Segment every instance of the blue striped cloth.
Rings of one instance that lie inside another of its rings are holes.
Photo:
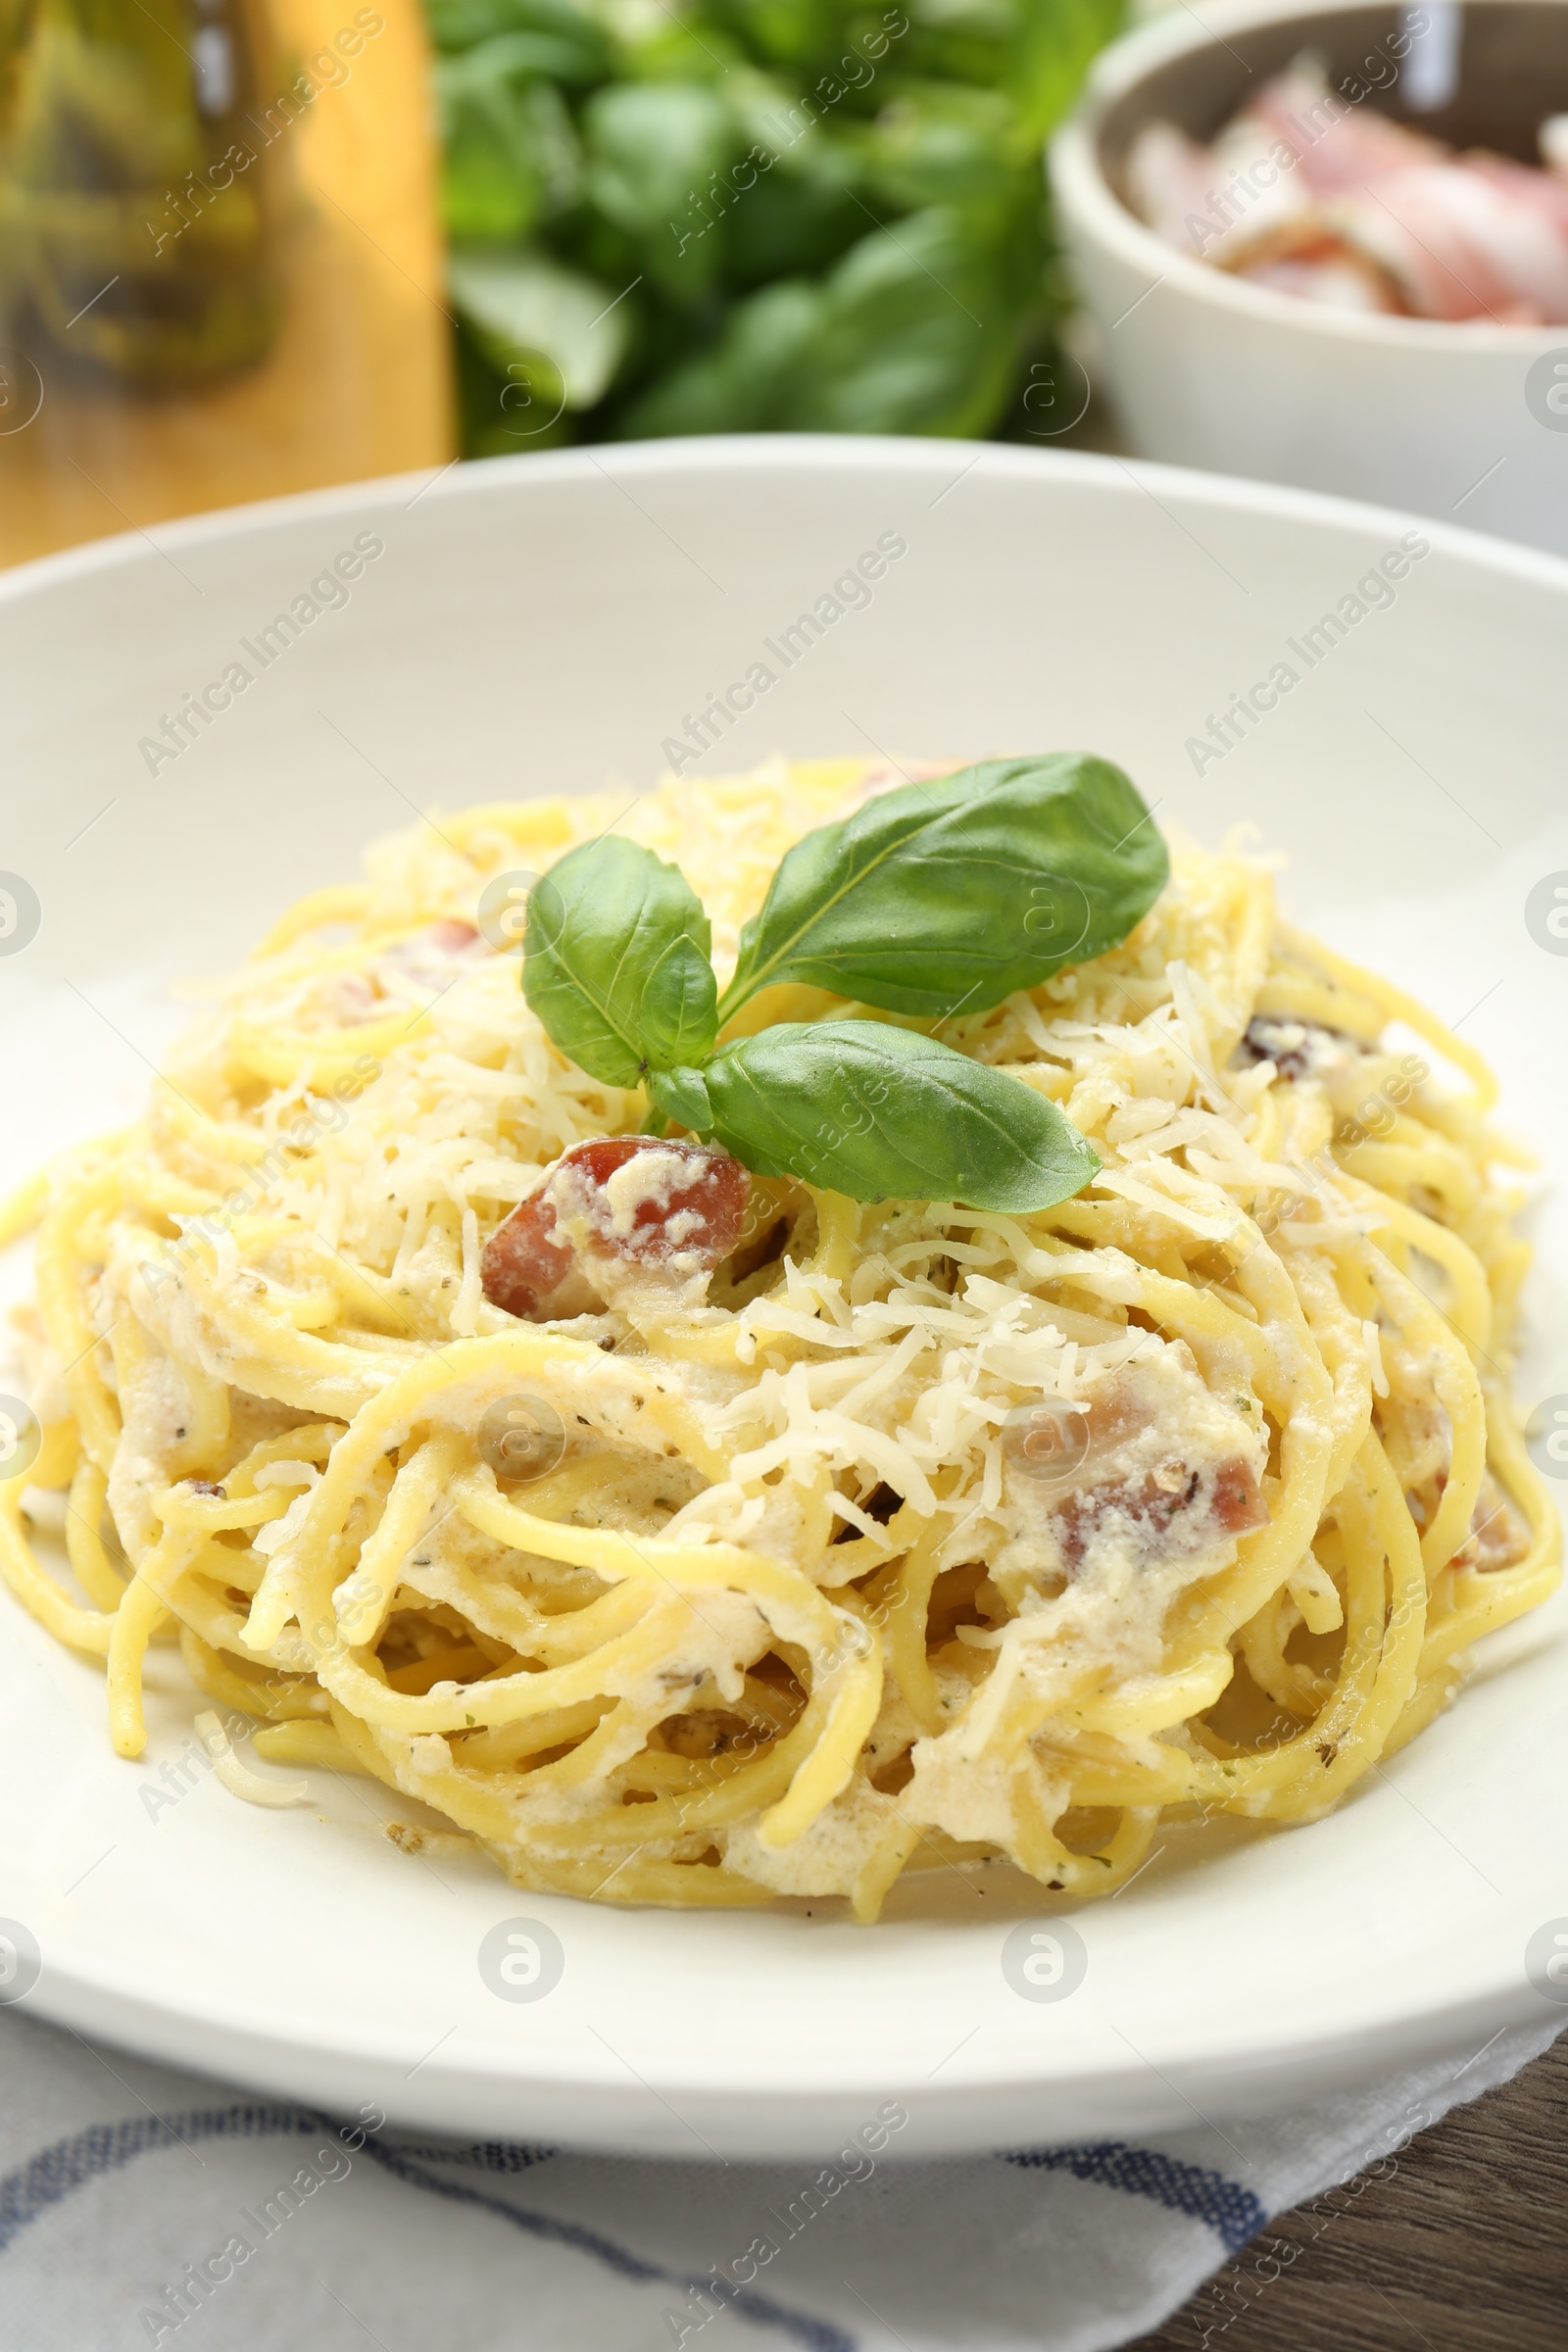
[[[1142,2138],[1010,2149],[965,2161],[898,2163],[895,2123],[880,2154],[858,2145],[826,2164],[689,2165],[611,2158],[516,2142],[464,2142],[400,2130],[369,2113],[349,2119],[148,2065],[13,2011],[0,2018],[0,2345],[4,2352],[128,2352],[150,2345],[221,2352],[1097,2352],[1151,2329],[1214,2274],[1278,2276],[1266,2233],[1270,2216],[1381,2167],[1419,2129],[1510,2075],[1549,2043],[1556,2025],[1498,2034],[1481,2047],[1293,2114]],[[1216,2334],[1231,2300],[1215,2288]]]

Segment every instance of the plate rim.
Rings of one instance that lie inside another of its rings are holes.
[[[1418,2012],[1387,2004],[1348,2033],[1328,2031],[1284,2046],[1257,2037],[1224,2051],[1222,2064],[1206,2049],[1155,2063],[1137,2052],[1127,2065],[1058,2063],[1039,2071],[1015,2060],[941,2084],[913,2068],[853,2072],[841,2066],[813,2081],[701,2080],[644,2069],[589,2072],[569,2057],[542,2068],[533,2049],[512,2065],[495,2045],[470,2043],[467,2064],[418,2057],[411,2069],[389,2040],[272,2031],[264,2014],[244,2023],[218,2018],[205,2001],[179,2009],[105,1984],[97,1974],[48,1969],[17,2010],[172,2067],[254,2085],[344,2113],[368,2094],[395,2125],[459,2132],[494,2130],[584,2150],[701,2162],[714,2151],[745,2162],[826,2155],[845,2130],[845,2114],[873,2098],[905,2105],[918,2129],[890,2153],[908,2163],[1049,2143],[1123,2128],[1154,2134],[1272,2113],[1344,2091],[1348,2048],[1365,2053],[1370,2074],[1381,2077],[1451,2056],[1503,2032],[1550,2025],[1557,2014],[1521,1975],[1505,1996],[1478,1991]],[[693,2147],[699,2123],[717,2137],[718,2149]],[[52,1976],[62,1997],[40,1998]]]
[[[1175,498],[1252,515],[1266,514],[1344,529],[1400,525],[1426,533],[1434,548],[1499,573],[1568,592],[1568,557],[1404,509],[1287,484],[1091,451],[1027,449],[1017,444],[876,435],[758,433],[668,437],[450,462],[445,467],[368,477],[172,518],[151,525],[177,550],[196,552],[210,542],[259,537],[279,526],[381,504],[414,485],[406,511],[429,493],[446,502],[485,496],[487,484],[506,478],[615,483],[617,470],[641,477],[699,470],[797,471],[817,467],[889,473],[907,468],[930,477],[948,469],[955,452],[974,452],[953,476],[950,492],[976,469],[993,476],[1038,474],[1098,485],[1120,496],[1159,489]],[[0,606],[163,553],[148,531],[134,526],[0,570]],[[599,462],[600,447],[615,457],[615,470]]]

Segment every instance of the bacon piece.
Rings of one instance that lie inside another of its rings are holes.
[[[1265,1060],[1273,1061],[1281,1080],[1294,1081],[1345,1069],[1353,1054],[1360,1051],[1354,1040],[1324,1025],[1253,1015],[1238,1044],[1235,1058],[1239,1066],[1254,1066]]]
[[[577,1258],[570,1243],[557,1238],[555,1210],[541,1193],[533,1194],[511,1212],[486,1245],[481,1257],[481,1281],[486,1299],[519,1319],[550,1319],[541,1311],[573,1274]]]
[[[1457,320],[1490,315],[1513,323],[1568,322],[1568,219],[1562,218],[1556,188],[1545,173],[1479,165],[1468,158],[1391,172],[1362,193],[1346,191],[1328,205],[1324,217],[1346,239],[1390,272],[1412,313],[1432,318]],[[1526,197],[1521,183],[1534,180],[1538,186]]]
[[[368,972],[347,971],[333,976],[324,987],[325,1005],[332,1018],[342,1027],[357,1026],[381,1017],[399,998],[392,993],[404,982],[438,993],[452,982],[451,958],[467,956],[481,938],[474,925],[461,918],[437,918],[418,934],[387,947]],[[391,989],[387,986],[388,974],[393,976]]]
[[[1395,171],[1440,162],[1450,151],[1441,142],[1366,105],[1353,106],[1328,87],[1320,66],[1304,57],[1256,92],[1242,118],[1269,142],[1281,141],[1298,156],[1295,172],[1310,194],[1322,195],[1364,186],[1369,180]]]
[[[439,993],[454,980],[452,965],[456,958],[476,961],[492,953],[474,926],[463,918],[437,918],[418,934],[388,947],[380,957],[380,971],[373,975],[386,993],[395,995],[403,982]]]
[[[1236,1059],[1250,1067],[1266,1060],[1273,1060],[1281,1079],[1294,1081],[1306,1076],[1309,1065],[1309,1040],[1307,1024],[1273,1022],[1254,1016],[1249,1023],[1238,1044]]]
[[[1268,1523],[1269,1514],[1250,1464],[1240,1455],[1219,1460],[1210,1479],[1174,1454],[1139,1480],[1123,1480],[1073,1491],[1053,1511],[1064,1561],[1070,1570],[1079,1567],[1094,1536],[1114,1516],[1136,1531],[1141,1550],[1151,1555],[1192,1553]]]
[[[1115,1550],[1131,1553],[1135,1564],[1194,1556],[1267,1523],[1269,1516],[1252,1461],[1243,1447],[1241,1419],[1220,1409],[1186,1350],[1177,1347],[1152,1361],[1132,1364],[1100,1383],[1081,1405],[1050,1398],[1011,1421],[1003,1439],[1017,1494],[1037,1497],[1067,1574],[1078,1571],[1102,1535]]]
[[[1483,1474],[1468,1537],[1449,1565],[1474,1569],[1481,1573],[1493,1573],[1517,1565],[1529,1555],[1530,1530],[1491,1472]]]
[[[1130,203],[1165,241],[1261,285],[1337,308],[1456,321],[1487,317],[1505,324],[1568,323],[1568,130],[1553,117],[1540,133],[1545,170],[1480,149],[1463,153],[1346,95],[1329,90],[1320,66],[1304,54],[1286,73],[1270,79],[1205,148],[1164,123],[1146,124],[1127,159]],[[1296,159],[1280,170],[1282,150]]]
[[[1241,1456],[1220,1461],[1216,1469],[1209,1506],[1217,1523],[1228,1535],[1239,1535],[1266,1524],[1270,1515],[1250,1467]]]
[[[484,1295],[492,1303],[522,1319],[548,1320],[591,1310],[618,1268],[663,1274],[675,1284],[711,1272],[740,1239],[750,1180],[746,1169],[727,1152],[688,1140],[617,1137],[586,1140],[564,1154],[534,1192],[512,1212],[487,1243],[480,1264]]]
[[[327,1014],[341,1027],[359,1026],[376,1018],[382,1004],[381,994],[376,984],[366,975],[353,971],[333,976],[323,991]]]
[[[1134,210],[1168,243],[1182,250],[1193,251],[1197,242],[1187,222],[1210,222],[1208,199],[1215,185],[1215,166],[1207,150],[1165,122],[1147,124],[1134,141],[1127,158],[1126,178]],[[1218,234],[1210,227],[1205,242],[1218,243]]]
[[[1401,316],[1409,314],[1396,286],[1385,270],[1340,238],[1319,235],[1286,250],[1238,263],[1236,275],[1298,299],[1340,310],[1373,315]]]
[[[1492,1472],[1483,1471],[1468,1533],[1447,1563],[1448,1567],[1490,1573],[1512,1567],[1528,1556],[1531,1539],[1528,1525]],[[1448,1484],[1451,1456],[1451,1425],[1446,1411],[1434,1401],[1423,1405],[1408,1403],[1404,1417],[1407,1444],[1413,1432],[1420,1450],[1414,1461],[1415,1476],[1404,1497],[1417,1529],[1424,1534],[1435,1518]]]

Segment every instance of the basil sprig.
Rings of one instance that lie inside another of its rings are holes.
[[[995,760],[875,797],[848,818],[808,834],[780,863],[760,911],[742,929],[738,966],[718,1009],[721,1022],[768,984],[799,981],[912,1017],[938,1017],[989,1008],[1016,990],[1035,986],[1070,962],[1088,960],[1121,942],[1154,902],[1169,876],[1165,846],[1135,787],[1119,768],[1088,754]]]
[[[739,969],[720,1003],[711,969],[708,916],[676,866],[612,836],[568,853],[532,891],[524,946],[524,994],[554,1042],[591,1075],[617,1086],[646,1085],[659,1127],[669,1119],[719,1143],[760,1175],[792,1176],[868,1202],[891,1197],[945,1200],[1014,1214],[1052,1206],[1089,1184],[1100,1163],[1092,1149],[1050,1099],[1013,1077],[894,1023],[851,1018],[772,1025],[715,1048],[719,1024],[760,990],[784,980],[807,982],[909,1017],[989,1008],[1007,995],[1119,943],[1152,904],[1168,873],[1164,847],[1136,789],[1118,768],[1084,755],[993,762],[878,798],[849,819],[808,835],[782,860],[760,912],[743,929]]]

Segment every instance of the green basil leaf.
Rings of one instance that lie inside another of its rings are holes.
[[[871,1021],[849,1019],[808,1024],[779,1024],[720,1048],[702,1071],[716,1140],[760,1175],[795,1177],[867,1202],[892,1198],[960,1201],[973,1207],[1017,1213],[1048,1207],[1083,1190],[1101,1166],[1097,1153],[1052,1102],[1015,1078],[909,1030]]]
[[[632,306],[624,304],[604,318],[605,302],[614,298],[601,285],[529,250],[497,253],[454,247],[448,261],[448,288],[460,317],[495,372],[544,404],[532,416],[523,413],[529,404],[518,392],[507,397],[504,404],[515,427],[524,431],[564,408],[579,412],[601,400],[622,356],[629,328],[621,322]]]
[[[934,781],[906,786],[870,800],[855,815],[808,834],[781,861],[761,910],[743,928],[738,967],[721,1006],[721,1019],[767,984],[797,980],[916,1018],[983,1010],[1073,962],[1086,961],[1121,942],[1152,905],[1169,875],[1165,846],[1139,792],[1119,768],[1091,755],[1062,753],[986,762]]]
[[[990,429],[1017,367],[1015,324],[993,253],[947,208],[934,208],[860,237],[823,278],[787,275],[733,303],[715,342],[693,358],[680,360],[626,408],[614,429],[618,437],[741,430],[851,431],[980,436]],[[783,164],[726,219],[733,248],[766,227],[764,212],[780,203]],[[866,214],[850,198],[848,212],[862,229]],[[983,317],[990,326],[978,337],[974,321]]]
[[[528,36],[537,46],[533,53],[533,71],[559,81],[585,83],[603,78],[612,69],[612,49],[606,34],[590,13],[566,0],[426,0],[426,14],[437,50],[459,53],[498,37]]]
[[[690,81],[611,83],[588,100],[583,117],[589,161],[587,190],[592,207],[630,241],[639,268],[677,318],[703,300],[721,269],[723,234],[702,234],[711,215],[698,204],[698,193],[729,171],[739,132],[731,111],[718,92]]]
[[[649,1068],[700,1061],[711,1049],[716,1027],[716,984],[710,959],[710,921],[681,872],[645,849],[612,834],[570,852],[548,871],[530,894],[524,945],[523,988],[528,1003],[557,1046],[591,1075],[612,1085],[635,1086]]]
[[[874,193],[900,209],[945,204],[1001,210],[1006,206],[1017,165],[1010,148],[1015,113],[1001,91],[933,83],[907,90],[881,112],[870,128],[867,145]]]
[[[647,1083],[650,1097],[661,1121],[661,1131],[665,1120],[674,1119],[697,1134],[709,1134],[712,1128],[712,1111],[703,1072],[691,1067],[678,1067],[666,1072],[651,1070]]]

